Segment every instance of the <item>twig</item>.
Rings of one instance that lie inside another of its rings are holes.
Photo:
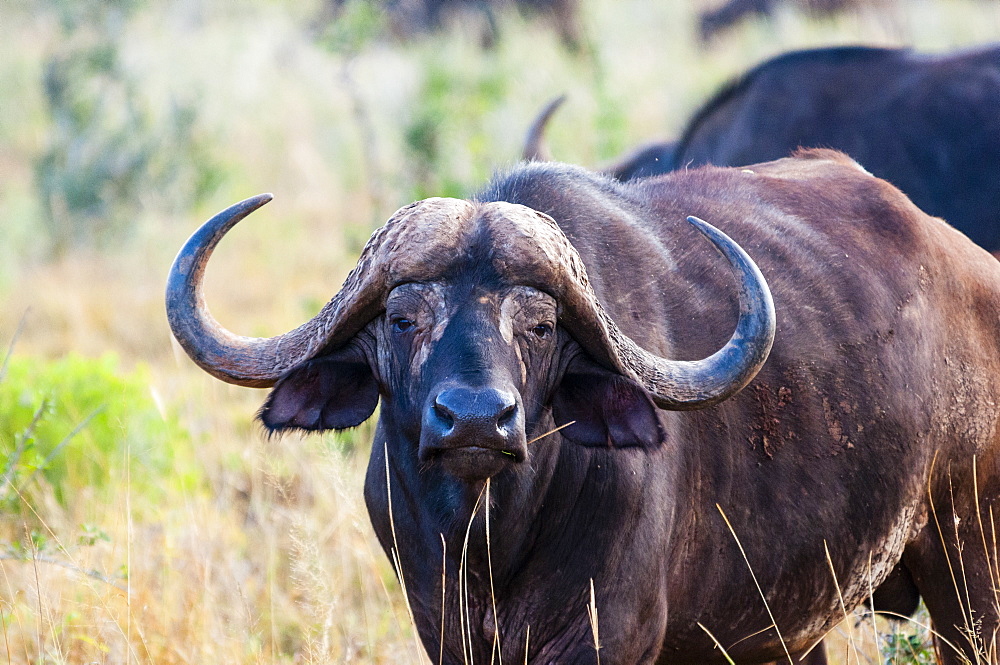
[[[2,381],[5,376],[8,366],[9,360],[12,356],[14,347],[16,343],[23,331],[30,308],[27,308],[23,314],[13,335],[3,362],[0,366],[0,381]]]
[[[526,445],[529,445],[541,439],[554,433],[571,425],[575,424],[575,420],[566,423],[544,433],[543,434],[528,441]]]
[[[48,564],[62,567],[73,572],[86,576],[104,583],[115,588],[123,593],[127,593],[127,589],[111,579],[94,570],[84,570],[69,562],[38,555],[21,555],[9,553],[5,554],[0,554],[0,560],[23,562],[34,562]]]
[[[2,477],[0,477],[0,489],[10,483],[13,488],[12,480],[14,471],[25,449],[25,441],[30,438],[35,428],[48,406],[48,399],[43,399],[42,403],[35,412],[31,421],[28,426],[22,433],[15,448],[11,453],[6,463]],[[19,493],[16,487],[14,491]]]
[[[19,486],[15,491],[20,495],[25,488],[39,471],[43,470],[68,443],[73,438],[85,427],[89,424],[92,419],[106,408],[102,405],[92,412],[82,421],[46,456],[41,464],[35,467],[31,473]],[[33,427],[38,419],[36,414],[36,420],[31,423]],[[11,468],[10,473],[13,473]]]

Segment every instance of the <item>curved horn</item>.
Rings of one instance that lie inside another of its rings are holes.
[[[548,103],[542,110],[530,126],[525,139],[525,143],[522,153],[522,159],[526,161],[552,161],[552,156],[545,141],[544,135],[545,129],[552,115],[565,101],[567,95],[561,95]]]
[[[290,369],[326,350],[342,345],[381,312],[388,289],[408,277],[419,278],[422,271],[438,269],[434,257],[452,256],[460,223],[468,217],[469,203],[447,199],[428,199],[402,208],[383,226],[375,231],[362,252],[357,265],[347,277],[341,289],[315,317],[290,332],[271,338],[253,338],[236,335],[222,327],[210,314],[204,300],[202,283],[206,265],[214,249],[225,233],[252,212],[271,200],[271,194],[262,194],[232,206],[213,217],[194,233],[181,249],[170,270],[166,291],[167,315],[172,332],[189,356],[205,371],[226,382],[251,387],[271,387]],[[412,237],[421,251],[412,251],[414,245],[403,242]]]
[[[637,370],[637,375],[660,407],[675,410],[685,410],[706,407],[722,401],[737,393],[751,381],[766,361],[774,340],[776,324],[776,315],[770,290],[759,268],[741,247],[723,232],[697,217],[690,216],[686,219],[708,239],[729,263],[739,288],[740,312],[735,331],[727,343],[713,355],[698,361],[666,361],[646,352]]]
[[[517,265],[517,279],[552,293],[562,304],[560,322],[594,359],[642,384],[659,407],[671,410],[691,410],[713,405],[735,394],[753,378],[766,360],[774,339],[776,319],[771,294],[763,276],[753,261],[740,246],[718,229],[695,217],[687,218],[728,261],[739,285],[740,313],[735,332],[724,347],[709,357],[698,361],[680,361],[663,358],[645,350],[624,334],[602,305],[590,284],[586,268],[580,255],[559,226],[550,216],[532,209],[505,203],[491,203],[491,215],[503,220],[504,242],[517,257],[510,262]]]
[[[581,321],[590,320],[600,332],[596,345],[606,351],[606,359],[644,386],[659,407],[670,410],[693,410],[719,403],[740,391],[758,372],[767,358],[774,339],[776,317],[770,290],[758,267],[740,246],[717,228],[695,217],[687,217],[688,221],[702,233],[728,261],[739,286],[740,313],[735,332],[725,346],[709,357],[696,361],[680,361],[665,359],[643,349],[623,333],[602,307],[588,284],[578,282],[577,298],[570,300],[577,306],[590,311],[582,312]]]

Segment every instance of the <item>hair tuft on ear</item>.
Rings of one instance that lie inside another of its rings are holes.
[[[565,374],[552,399],[553,415],[557,424],[575,421],[561,431],[565,438],[581,445],[599,447],[654,447],[663,444],[665,434],[659,421],[656,407],[648,393],[640,386],[631,380],[588,363],[585,367],[570,368]]]
[[[342,430],[360,425],[373,414],[379,399],[378,385],[367,363],[338,353],[332,356],[321,357],[294,368],[275,385],[258,414],[259,421],[271,433],[294,429],[311,431]]]

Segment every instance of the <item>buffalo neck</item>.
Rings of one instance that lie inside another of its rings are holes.
[[[587,607],[591,583],[605,607],[637,602],[635,598],[618,597],[601,583],[627,574],[634,564],[625,554],[639,538],[649,543],[644,550],[652,560],[668,551],[673,519],[672,502],[661,495],[653,502],[647,495],[649,487],[674,486],[677,466],[669,447],[617,449],[582,447],[554,433],[531,444],[529,458],[517,473],[500,473],[489,482],[489,532],[487,541],[485,484],[463,483],[421,468],[413,455],[402,454],[385,444],[379,426],[366,481],[366,499],[375,531],[391,559],[399,562],[414,620],[429,652],[437,654],[442,612],[442,579],[444,583],[444,611],[446,627],[463,613],[472,624],[476,643],[489,648],[497,624],[507,653],[517,653],[528,625],[538,648],[559,660],[588,641]],[[537,565],[538,561],[564,561],[557,572]],[[645,593],[657,594],[662,586],[652,579]],[[638,528],[642,524],[657,524],[655,532]],[[666,574],[664,564],[653,563],[651,568]],[[662,414],[665,421],[672,424],[673,414]],[[479,655],[489,659],[489,649]]]

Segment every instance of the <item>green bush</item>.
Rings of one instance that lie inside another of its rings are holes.
[[[496,163],[486,125],[490,114],[501,105],[510,85],[509,77],[499,66],[482,70],[456,66],[457,53],[445,49],[425,52],[423,66],[423,79],[410,117],[406,119],[403,132],[410,173],[415,174],[413,198],[420,199],[435,196],[465,197],[472,193],[478,185],[488,178]]]
[[[884,665],[931,665],[937,662],[931,632],[927,627],[930,625],[930,618],[925,605],[921,602],[917,611],[910,621],[889,620],[888,631],[880,634],[880,651]]]
[[[114,0],[106,3],[89,0],[38,0],[38,9],[59,18],[60,38],[45,60],[42,87],[48,115],[44,150],[35,160],[35,183],[52,250],[58,254],[76,246],[109,246],[132,233],[139,213],[147,206],[187,208],[199,202],[219,185],[224,176],[197,131],[196,100],[172,96],[167,105],[155,104],[144,91],[142,78],[126,66],[122,51],[129,17],[143,4],[142,0]]]
[[[10,358],[5,374],[0,378],[0,454],[5,461],[0,470],[0,499],[9,509],[19,509],[22,500],[49,486],[56,499],[65,506],[76,493],[86,488],[99,491],[109,489],[109,483],[123,483],[126,469],[134,492],[148,495],[153,501],[165,491],[191,490],[201,482],[194,461],[191,438],[174,416],[161,414],[150,392],[148,372],[144,366],[130,372],[121,371],[113,354],[95,359],[72,355],[57,361],[15,356]]]

